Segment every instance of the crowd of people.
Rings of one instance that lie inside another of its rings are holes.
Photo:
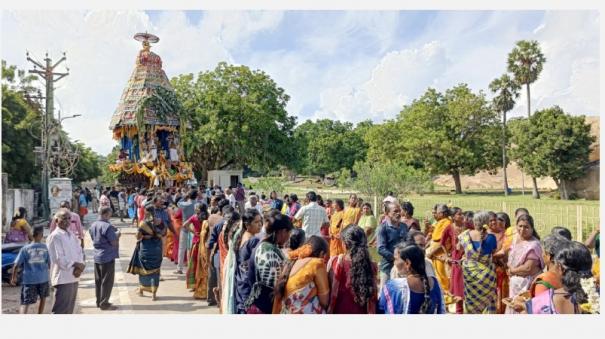
[[[370,204],[351,193],[349,200],[323,198],[311,191],[300,201],[295,193],[280,198],[276,192],[258,195],[240,185],[223,190],[217,186],[124,191],[124,209],[130,212],[119,217],[129,217],[137,228],[137,244],[126,272],[138,275],[140,297],[150,292],[152,300],[158,300],[162,261],[166,258],[176,265],[175,274],[185,276],[185,286],[195,299],[206,300],[209,306],[217,306],[221,314],[367,314],[376,313],[399,314],[428,314],[537,313],[560,314],[590,312],[589,306],[598,304],[600,228],[596,227],[584,244],[573,240],[570,231],[564,227],[554,227],[550,233],[539,235],[530,212],[523,208],[516,209],[513,220],[504,212],[468,211],[444,204],[434,205],[431,219],[419,220],[414,217],[414,206],[408,201],[399,202],[391,192],[383,201],[379,215],[375,215]],[[72,214],[67,203],[53,218],[57,226],[47,240],[52,284],[57,290],[54,313],[70,313],[73,309],[72,292],[84,262],[80,240],[83,234],[71,221]],[[101,310],[116,309],[109,303],[120,234],[110,221],[114,209],[99,198],[99,219],[89,230],[95,249],[95,274],[97,305]],[[39,232],[33,231],[34,244],[38,244]],[[47,292],[37,286],[34,290],[41,296]],[[592,247],[597,254],[593,260]]]

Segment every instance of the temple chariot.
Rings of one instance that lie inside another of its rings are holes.
[[[162,68],[162,60],[158,55],[150,51],[150,44],[159,42],[158,36],[147,33],[137,33],[133,39],[142,42],[143,47],[137,56],[134,70],[123,92],[117,108],[110,122],[110,128],[113,132],[113,138],[119,142],[120,152],[116,162],[108,166],[110,171],[119,173],[118,180],[121,185],[128,187],[166,187],[179,186],[193,178],[192,165],[184,160],[181,136],[182,121],[180,115],[180,105],[176,97],[175,92]]]

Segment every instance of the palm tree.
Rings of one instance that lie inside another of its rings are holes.
[[[490,83],[489,88],[496,96],[493,99],[493,107],[502,114],[502,138],[501,142],[502,150],[502,160],[504,188],[505,196],[508,196],[508,186],[506,169],[507,167],[506,148],[507,142],[506,119],[506,115],[508,111],[512,110],[515,104],[515,100],[520,96],[519,92],[522,87],[507,74],[503,74],[500,78],[495,79]]]
[[[508,56],[508,71],[514,75],[515,81],[521,85],[525,85],[527,92],[527,104],[528,118],[531,117],[530,92],[530,84],[536,81],[543,68],[543,65],[546,61],[538,42],[534,40],[530,41],[522,40],[517,42],[515,46]],[[536,178],[532,176],[533,186],[533,197],[539,200],[540,196],[538,190]]]

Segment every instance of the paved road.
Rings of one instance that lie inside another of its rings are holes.
[[[78,293],[78,299],[75,313],[90,314],[101,313],[105,314],[122,313],[134,314],[175,313],[187,313],[218,314],[217,307],[209,307],[205,301],[193,299],[191,292],[186,289],[184,275],[177,275],[173,273],[177,266],[168,259],[164,258],[161,269],[161,275],[164,280],[160,282],[160,286],[157,294],[158,299],[152,302],[150,294],[146,293],[145,297],[140,297],[136,291],[138,286],[138,276],[126,273],[126,270],[136,243],[135,233],[136,229],[127,223],[120,223],[119,219],[112,219],[112,223],[119,228],[122,234],[120,241],[120,258],[116,260],[116,271],[114,287],[110,301],[119,308],[115,311],[102,311],[95,306],[95,293],[93,255],[92,243],[88,234],[85,241],[86,268],[81,278]],[[2,313],[17,313],[20,287],[13,287],[3,284],[2,289]],[[97,214],[89,214],[85,219],[86,229],[96,218]],[[53,301],[53,296],[47,302],[45,313],[50,313]],[[38,305],[31,305],[29,312],[35,313]]]

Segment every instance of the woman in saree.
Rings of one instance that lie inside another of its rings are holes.
[[[528,300],[521,296],[517,296],[513,301],[511,308],[518,313],[541,314],[576,314],[581,313],[580,304],[587,302],[587,296],[582,287],[581,283],[581,279],[591,277],[592,258],[589,250],[584,244],[574,241],[564,241],[556,251],[553,261],[554,263],[552,271],[561,282],[560,288],[550,288],[537,294],[536,296]]]
[[[498,314],[503,314],[505,310],[506,306],[502,301],[503,299],[508,297],[509,283],[509,279],[507,273],[507,265],[505,253],[502,249],[504,246],[506,229],[510,227],[510,219],[506,213],[497,213],[489,212],[488,233],[494,235],[497,241],[497,246],[495,254],[493,255],[493,259],[496,269],[496,286],[497,291],[496,308]]]
[[[195,284],[193,297],[196,299],[208,299],[208,278],[209,262],[208,251],[205,249],[211,232],[208,219],[202,221],[200,236],[200,240],[198,246],[198,258],[195,276]]]
[[[516,227],[510,227],[506,229],[505,233],[505,237],[504,241],[503,250],[507,252],[509,251],[513,243],[516,243],[518,240],[518,233]],[[520,216],[524,214],[529,216],[529,212],[526,208],[520,207],[515,210],[514,216],[514,220],[515,220]]]
[[[153,301],[157,300],[156,294],[159,286],[160,278],[160,271],[162,260],[162,238],[166,233],[167,228],[162,219],[154,217],[153,209],[153,205],[148,205],[145,212],[146,217],[145,221],[140,222],[137,234],[137,243],[127,271],[129,273],[139,275],[139,287],[138,292],[140,296],[144,296],[144,292],[151,292]]]
[[[147,191],[145,188],[141,188],[135,198],[135,200],[137,208],[137,219],[139,223],[144,221],[145,219],[145,207],[143,202],[147,199],[146,195]]]
[[[453,298],[452,301],[456,303],[456,314],[463,314],[464,284],[461,262],[464,253],[462,249],[458,248],[458,236],[466,230],[463,213],[461,209],[457,207],[453,207],[450,213],[452,216],[452,222],[444,231],[440,243],[446,251],[447,258],[446,262],[450,265],[451,269],[450,282],[450,290],[445,293],[449,292]]]
[[[202,224],[207,221],[208,216],[207,205],[198,203],[194,206],[195,213],[190,218],[183,223],[182,227],[187,228],[192,236],[192,245],[188,255],[188,265],[186,275],[186,286],[192,292],[195,290],[198,265],[200,253],[199,249],[201,241]]]
[[[365,232],[367,240],[367,244],[372,247],[375,246],[376,237],[377,219],[373,214],[371,204],[366,202],[362,206],[362,215],[359,220],[358,224]]]
[[[394,265],[397,269],[399,278],[392,279],[386,282],[381,291],[378,301],[378,313],[395,314],[445,314],[445,304],[443,298],[442,291],[437,278],[427,276],[425,268],[425,259],[424,252],[421,248],[414,244],[400,244],[396,246],[394,253]]]
[[[321,236],[311,236],[298,253],[298,257],[294,258],[285,265],[276,284],[275,291],[275,297],[272,314],[324,314],[329,302],[329,293],[330,291],[324,257],[328,255],[328,244]]]
[[[546,267],[546,271],[538,275],[531,284],[529,289],[530,295],[532,298],[541,293],[549,289],[557,289],[561,287],[560,275],[556,273],[558,268],[555,264],[554,259],[559,250],[563,248],[569,240],[558,235],[554,234],[547,235],[543,242],[543,259]]]
[[[222,314],[232,314],[227,307],[227,302],[231,301],[232,288],[235,269],[235,262],[233,254],[230,250],[230,246],[233,238],[236,232],[239,232],[241,221],[241,215],[234,211],[234,212],[225,216],[226,223],[223,227],[218,240],[220,266],[219,270],[218,293],[219,308]]]
[[[440,285],[445,291],[449,291],[449,281],[448,270],[446,260],[446,250],[441,244],[441,238],[445,229],[451,224],[451,220],[449,217],[449,208],[444,204],[438,204],[436,207],[435,219],[436,221],[433,227],[433,230],[431,234],[431,243],[427,251],[427,256],[432,260],[436,275]]]
[[[298,201],[298,198],[296,194],[291,194],[288,200],[288,202],[286,206],[286,210],[285,215],[286,215],[292,220],[298,211],[301,207],[301,205]]]
[[[33,241],[33,234],[32,229],[26,219],[27,214],[27,210],[23,207],[19,207],[13,217],[8,231],[4,240],[5,243],[21,243],[29,241]]]
[[[257,235],[260,233],[262,226],[262,217],[257,209],[247,209],[242,217],[242,221],[241,228],[234,238],[232,247],[234,251],[235,258],[234,291],[231,295],[234,299],[234,306],[231,310],[235,313],[240,314],[245,314],[245,310],[244,303],[250,292],[251,285],[248,279],[249,273],[249,261],[253,251],[261,240]],[[268,217],[270,218],[272,214],[270,213]]]
[[[335,199],[333,204],[334,212],[330,220],[329,233],[330,240],[329,247],[329,257],[337,256],[344,253],[345,251],[344,245],[340,237],[340,233],[343,228],[348,226],[344,224],[344,201],[341,199]]]
[[[414,208],[411,202],[406,201],[401,204],[402,212],[401,222],[405,223],[408,227],[408,230],[417,229],[415,230],[421,231],[419,221],[415,218],[413,216],[414,212]]]
[[[330,281],[330,303],[328,309],[328,313],[337,314],[372,314],[376,313],[377,294],[378,290],[376,280],[378,270],[376,265],[372,262],[370,254],[368,250],[368,245],[365,231],[360,226],[350,225],[345,228],[341,233],[346,250],[345,254],[330,258],[328,265],[328,274]]]
[[[464,231],[459,237],[457,247],[465,252],[462,261],[462,268],[464,284],[464,303],[465,313],[473,314],[490,313],[496,313],[496,300],[497,296],[496,285],[496,277],[495,266],[493,262],[492,257],[497,245],[497,241],[494,235],[488,233],[489,214],[486,210],[475,213],[473,220],[474,229]]]
[[[128,216],[130,219],[134,219],[137,213],[136,212],[135,205],[136,191],[132,190],[134,191],[130,191],[130,193],[128,196],[127,202],[128,208]]]
[[[172,262],[177,263],[178,261],[179,236],[182,226],[183,221],[182,218],[182,210],[178,208],[178,204],[181,200],[181,198],[177,198],[174,203],[167,210],[170,219],[173,226],[175,230],[175,233],[169,232],[166,237],[166,255]],[[187,262],[187,256],[183,259]]]
[[[543,270],[544,264],[539,237],[535,229],[533,218],[529,215],[524,214],[517,218],[517,223],[518,241],[512,244],[508,257],[509,295],[510,298],[514,298],[519,295],[528,291],[530,286],[533,281]],[[518,313],[508,306],[505,313],[510,314]]]
[[[251,314],[268,314],[272,313],[274,301],[274,290],[277,279],[281,273],[283,266],[287,260],[280,248],[286,244],[290,236],[293,226],[291,220],[286,216],[282,214],[275,214],[269,221],[266,227],[266,236],[255,248],[249,260],[248,278],[252,285],[251,291],[245,302],[246,313]]]

